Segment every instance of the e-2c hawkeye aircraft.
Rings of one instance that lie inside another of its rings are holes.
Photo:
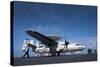
[[[77,51],[81,51],[85,49],[85,46],[75,43],[71,44],[65,40],[65,42],[60,42],[56,40],[60,39],[60,37],[56,36],[46,36],[36,31],[35,31],[30,30],[26,31],[26,33],[39,41],[41,42],[39,42],[35,45],[30,44],[30,48],[31,47],[33,52],[38,53],[48,53],[48,56],[59,56],[61,52],[70,52],[68,51],[72,52],[73,50],[73,52]]]

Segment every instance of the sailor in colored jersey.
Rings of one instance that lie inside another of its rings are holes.
[[[25,39],[23,43],[22,50],[24,53],[25,54],[21,56],[24,58],[27,54],[27,58],[29,58],[29,48],[30,40],[29,39]]]

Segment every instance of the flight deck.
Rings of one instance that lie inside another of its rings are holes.
[[[89,54],[85,54],[83,55],[64,55],[60,56],[48,57],[33,57],[27,58],[15,57],[14,60],[14,66],[28,65],[32,65],[43,64],[48,64],[61,63],[65,63],[78,62],[83,62],[87,61],[85,62],[90,61],[96,61],[97,59],[97,54],[87,55]]]

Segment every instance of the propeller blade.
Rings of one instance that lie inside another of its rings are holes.
[[[29,44],[30,48],[31,47],[33,52],[35,52],[35,50],[37,47],[35,45]]]
[[[69,42],[65,40],[65,41],[66,49],[67,47],[69,43]]]
[[[65,45],[68,45],[69,43],[69,42],[65,40]]]

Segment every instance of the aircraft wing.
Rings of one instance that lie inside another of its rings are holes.
[[[53,35],[54,36],[46,36],[49,38],[53,40],[58,41],[62,39],[62,37]]]
[[[28,30],[30,31],[26,31],[26,33],[33,37],[41,42],[45,45],[49,47],[50,48],[51,46],[51,48],[55,46],[57,46],[58,42],[55,41],[55,40],[48,38],[50,37],[44,36],[45,35],[38,33],[40,32],[34,31]]]

